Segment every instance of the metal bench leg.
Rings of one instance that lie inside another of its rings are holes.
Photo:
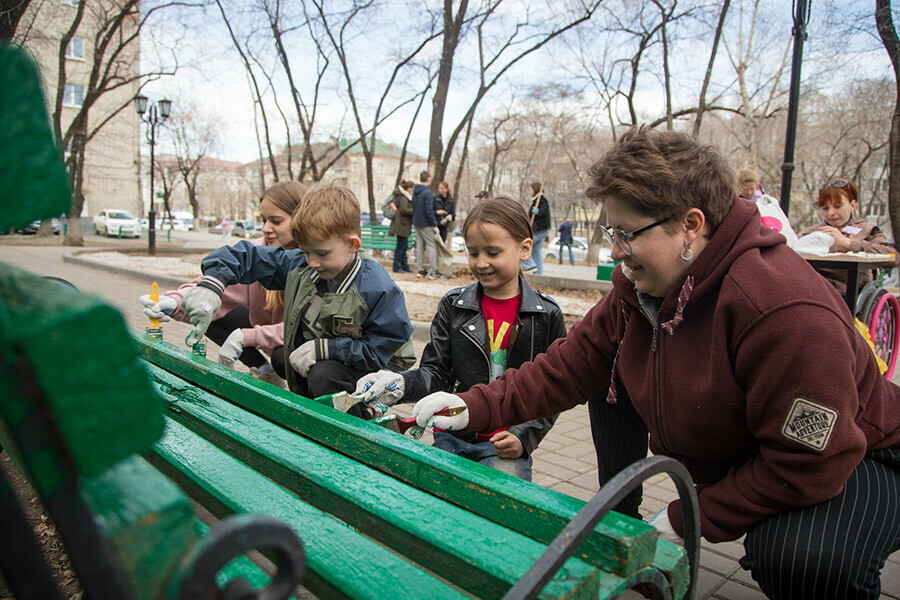
[[[668,473],[674,479],[682,504],[686,547],[690,568],[690,583],[684,598],[693,599],[699,566],[700,539],[698,502],[692,479],[686,468],[679,461],[666,457],[651,457],[635,463],[623,470],[598,491],[594,496],[553,541],[519,582],[504,596],[504,600],[517,600],[537,598],[540,592],[562,565],[579,547],[604,516],[626,496],[629,492],[646,479],[662,472]],[[645,581],[643,585],[659,588],[661,581]],[[668,589],[657,589],[662,597],[670,597]]]

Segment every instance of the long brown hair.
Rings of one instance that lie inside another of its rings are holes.
[[[477,222],[495,224],[503,228],[517,243],[533,237],[532,226],[523,206],[518,202],[506,196],[497,196],[480,202],[470,209],[462,227],[464,239],[470,227]]]
[[[298,181],[285,181],[276,183],[265,190],[260,198],[260,204],[265,198],[278,208],[291,216],[300,204],[308,187]],[[264,310],[272,310],[284,305],[285,290],[267,290]],[[296,248],[296,242],[293,242],[291,247]]]
[[[446,181],[442,181],[439,183],[439,187],[444,186],[447,190],[446,196],[443,196],[448,199],[452,199],[453,198],[453,194],[452,189],[448,182]]]

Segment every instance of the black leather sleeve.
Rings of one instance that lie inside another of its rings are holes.
[[[451,301],[446,294],[439,303],[438,311],[432,322],[430,332],[430,342],[425,346],[418,369],[409,370],[402,373],[404,380],[404,395],[401,402],[415,402],[431,393],[439,391],[448,391],[451,381],[452,359],[450,341],[450,322]]]

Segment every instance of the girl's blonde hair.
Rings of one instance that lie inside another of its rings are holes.
[[[292,215],[300,204],[308,187],[298,181],[286,181],[276,183],[265,190],[260,198],[260,202],[265,199],[273,203],[276,207],[290,215]],[[267,290],[264,310],[273,310],[284,305],[284,290]],[[295,243],[290,247],[296,247]]]
[[[524,208],[520,203],[506,196],[498,196],[483,200],[470,209],[464,222],[462,230],[464,239],[466,237],[469,229],[476,222],[496,224],[506,230],[517,243],[533,237],[532,227]]]

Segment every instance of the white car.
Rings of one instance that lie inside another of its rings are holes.
[[[451,239],[451,252],[466,252],[465,239],[460,235],[454,235]]]
[[[110,209],[101,211],[93,219],[93,224],[96,234],[119,237],[132,237],[136,238],[140,237],[142,229],[140,221],[129,213],[123,210]]]
[[[588,252],[588,239],[585,237],[573,237],[572,248],[575,261],[586,261]],[[560,251],[559,242],[559,237],[557,236],[550,241],[544,253],[545,260],[558,260]],[[567,248],[562,250],[563,258],[564,263],[569,261],[569,253]],[[603,253],[601,248],[601,262],[605,262],[603,259]]]

